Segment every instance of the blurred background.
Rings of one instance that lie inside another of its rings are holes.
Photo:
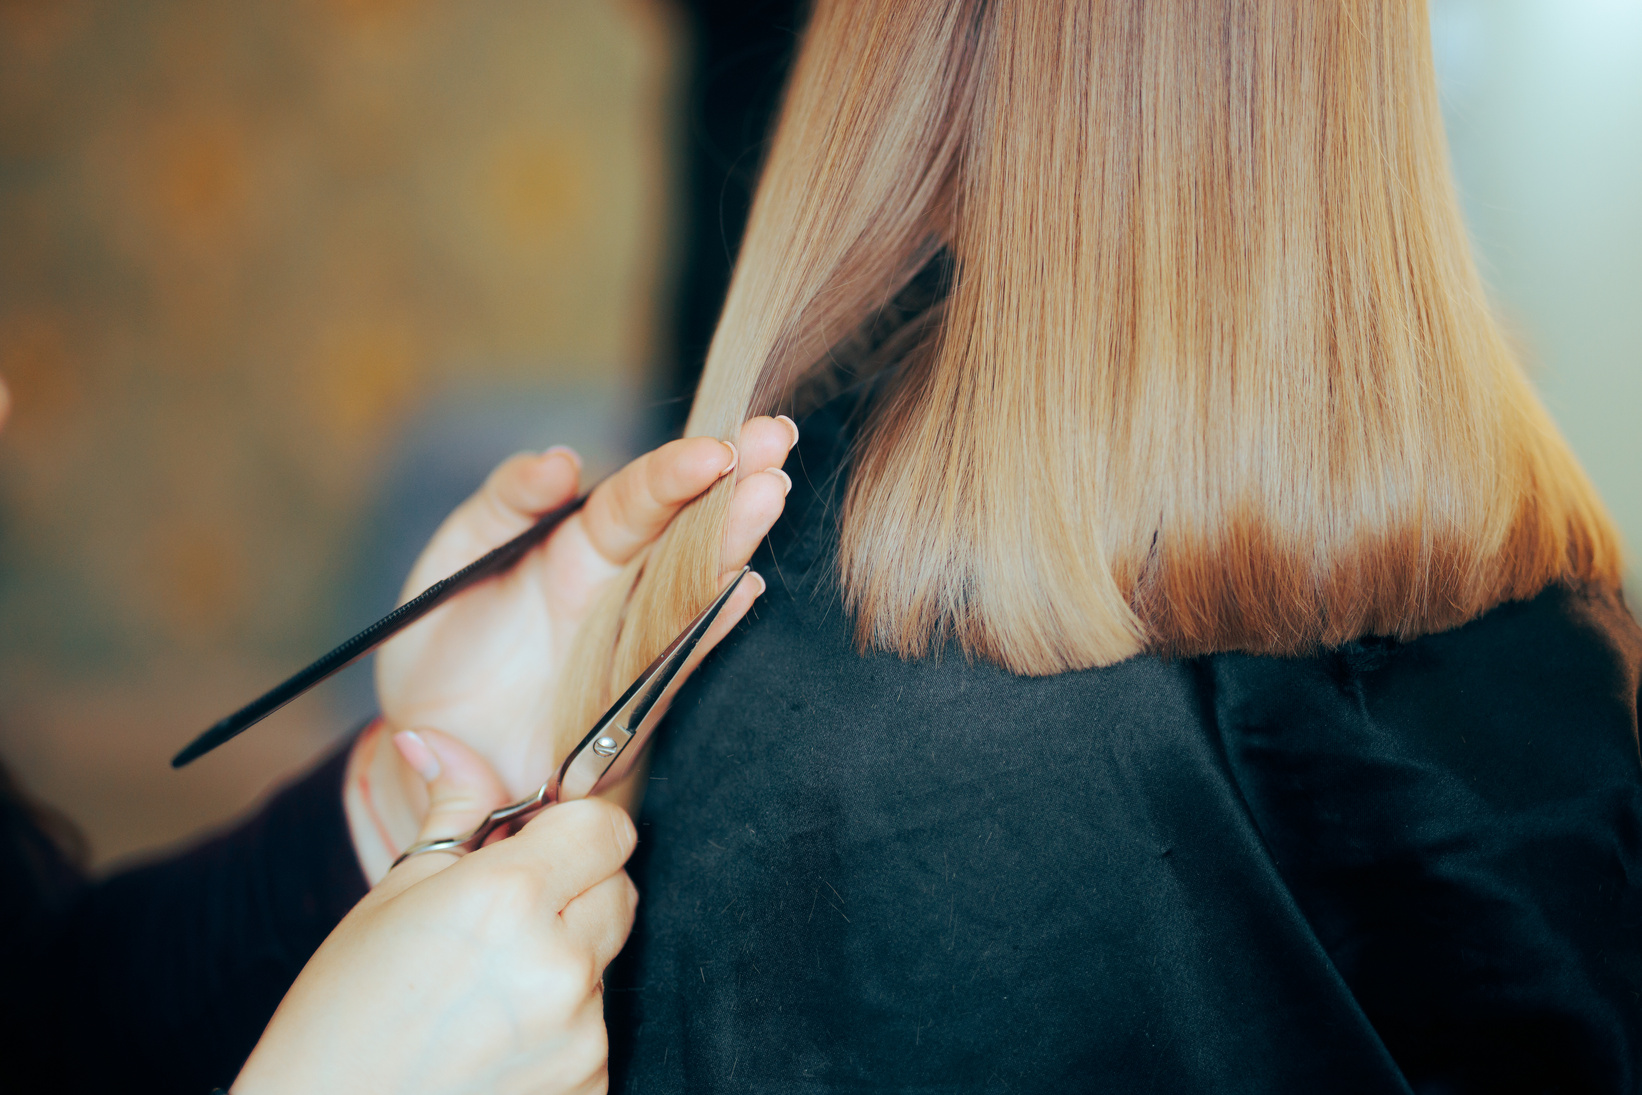
[[[0,373],[14,389],[14,418],[0,440],[0,751],[27,787],[77,820],[104,865],[228,817],[371,713],[368,667],[357,667],[193,768],[173,774],[166,760],[190,736],[389,608],[419,543],[499,458],[520,448],[573,443],[596,475],[676,429],[720,301],[766,126],[798,26],[798,0],[149,0],[0,0]],[[1642,240],[1642,0],[1432,0],[1433,31],[1457,171],[1485,272],[1549,403],[1623,526],[1634,554],[1642,536]]]

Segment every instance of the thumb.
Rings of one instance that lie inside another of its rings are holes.
[[[427,782],[428,808],[416,842],[460,836],[473,830],[492,810],[510,800],[504,784],[484,759],[460,741],[428,727],[394,733],[393,744],[407,764]],[[414,857],[390,872],[390,878],[404,878],[401,887],[449,866],[455,857],[451,854],[431,853]]]

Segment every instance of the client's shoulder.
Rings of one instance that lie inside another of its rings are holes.
[[[1307,657],[1287,658],[1240,654],[1210,655],[1217,711],[1223,726],[1239,734],[1258,727],[1268,745],[1306,748],[1357,749],[1432,757],[1432,751],[1491,757],[1516,769],[1538,765],[1544,774],[1572,765],[1588,774],[1604,755],[1633,781],[1637,773],[1637,702],[1642,673],[1642,632],[1617,591],[1554,586],[1529,599],[1503,604],[1453,630],[1406,640],[1366,638]]]
[[[1642,662],[1642,631],[1620,592],[1599,587],[1552,585],[1530,599],[1501,604],[1458,628],[1395,645],[1393,649],[1406,650],[1411,663],[1433,663],[1466,677],[1483,676],[1494,680],[1506,692],[1526,681],[1580,683],[1625,695],[1634,704]]]
[[[1217,663],[1254,676],[1322,675],[1359,684],[1432,675],[1456,688],[1470,688],[1491,679],[1504,691],[1552,678],[1564,681],[1608,679],[1611,687],[1628,690],[1633,702],[1642,668],[1642,631],[1620,592],[1598,588],[1552,585],[1531,598],[1500,604],[1457,628],[1408,639],[1369,636],[1307,656],[1291,657],[1233,653],[1210,656]]]

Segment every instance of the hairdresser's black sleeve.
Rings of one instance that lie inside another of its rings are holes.
[[[1238,784],[1279,868],[1334,963],[1416,1092],[1642,1092],[1642,772],[1636,732],[1640,633],[1619,599],[1552,590],[1527,603],[1504,606],[1466,628],[1410,643],[1356,644],[1332,657],[1291,662],[1231,656],[1210,659],[1216,719]]]
[[[202,1093],[229,1085],[283,996],[308,958],[368,887],[355,858],[342,805],[342,785],[347,753],[345,748],[309,775],[283,789],[248,821],[183,853],[87,886],[37,933],[29,994],[37,1003],[27,1025],[33,1044],[24,1050],[42,1077],[25,1091]],[[14,1080],[24,1075],[10,1060],[0,1066]]]

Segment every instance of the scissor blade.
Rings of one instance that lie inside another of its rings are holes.
[[[555,775],[552,798],[555,802],[585,797],[623,777],[641,752],[657,721],[649,717],[689,662],[691,656],[750,569],[746,566],[726,587],[648,666],[569,754]]]

